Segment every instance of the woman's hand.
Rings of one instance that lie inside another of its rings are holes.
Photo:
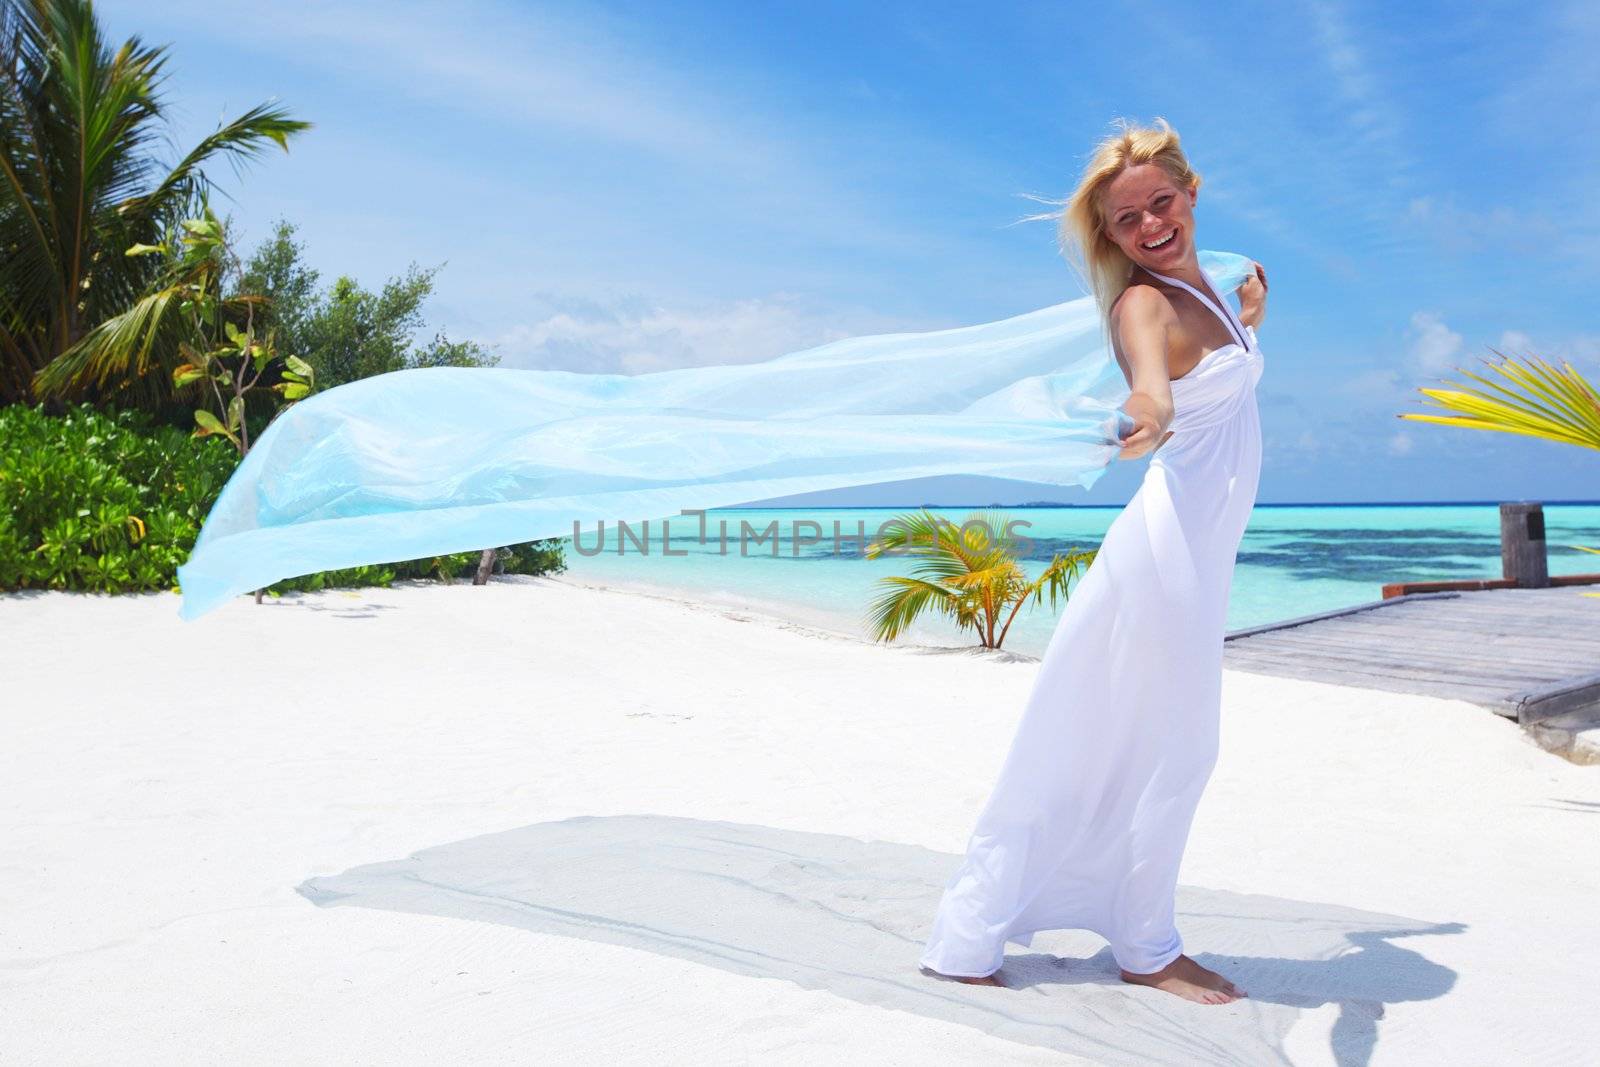
[[[1256,261],[1254,265],[1255,272],[1239,286],[1238,291],[1241,307],[1240,322],[1258,330],[1265,317],[1267,293],[1267,283],[1264,267]]]
[[[1119,453],[1119,459],[1131,459],[1138,458],[1161,447],[1173,435],[1171,430],[1161,433],[1159,422],[1153,417],[1143,414],[1133,414],[1134,425],[1127,436],[1121,438],[1122,449]]]

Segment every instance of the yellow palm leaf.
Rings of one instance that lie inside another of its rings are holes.
[[[1503,379],[1505,384],[1457,367],[1457,371],[1478,384],[1443,388],[1419,387],[1419,391],[1436,407],[1452,414],[1402,413],[1398,418],[1522,435],[1600,450],[1600,391],[1565,360],[1559,368],[1538,357],[1510,358],[1491,348],[1501,363],[1482,362]]]

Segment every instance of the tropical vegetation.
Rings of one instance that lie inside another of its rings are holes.
[[[237,449],[217,434],[197,439],[183,429],[156,423],[148,413],[134,410],[101,411],[84,402],[59,415],[48,415],[40,404],[0,407],[0,588],[84,590],[117,593],[175,589],[175,569],[188,557],[204,518],[239,460]],[[482,553],[475,551],[326,572],[285,580],[268,587],[269,593],[340,586],[386,585],[404,578],[464,579],[476,576]],[[550,539],[499,549],[492,568],[505,574],[556,574],[566,568],[560,540]]]
[[[249,160],[311,128],[279,105],[261,104],[224,123],[169,165],[154,152],[167,136],[166,48],[106,40],[88,0],[0,0],[0,356],[0,588],[88,589],[109,592],[172,588],[210,506],[251,442],[282,408],[318,390],[408,366],[491,366],[496,359],[470,341],[413,342],[436,270],[415,267],[372,294],[345,276],[321,292],[286,221],[244,262],[232,246],[228,222],[213,214],[207,164]],[[339,584],[383,584],[408,575],[485,580],[491,571],[545,573],[565,567],[559,538],[520,545],[325,573],[277,583],[271,591]]]
[[[98,325],[126,311],[150,289],[164,268],[156,258],[125,254],[137,245],[158,243],[184,219],[193,217],[209,185],[204,168],[210,162],[248,160],[310,128],[280,105],[261,104],[220,125],[167,167],[153,151],[167,134],[166,49],[147,46],[136,37],[114,46],[104,37],[88,0],[0,0],[0,249],[0,403],[34,400],[34,381]],[[173,396],[171,374],[106,376],[70,375],[58,366],[55,373],[72,399],[113,398],[130,407],[154,407]],[[172,358],[173,344],[157,345],[151,352]]]
[[[282,219],[242,266],[236,289],[265,298],[263,323],[276,331],[279,349],[296,354],[314,369],[318,391],[362,378],[403,369],[438,366],[481,367],[496,365],[498,358],[471,340],[456,341],[437,330],[425,343],[417,343],[416,336],[427,331],[421,308],[431,296],[439,267],[422,268],[412,263],[402,276],[389,278],[378,292],[367,291],[348,275],[338,276],[331,285],[319,289],[320,273],[307,265],[304,245],[296,239],[296,226]]]
[[[264,321],[267,301],[257,294],[226,291],[226,280],[236,268],[224,227],[205,203],[201,218],[187,219],[158,245],[133,245],[127,256],[161,255],[167,262],[163,272],[128,309],[101,322],[36,376],[35,391],[45,397],[61,396],[88,379],[97,384],[145,374],[153,353],[174,350],[181,362],[170,370],[175,395],[191,384],[199,386],[193,413],[197,437],[217,433],[232,442],[241,457],[248,451],[251,434],[245,415],[247,398],[262,390],[278,393],[285,404],[306,396],[314,384],[314,372],[302,359],[276,351],[275,331],[256,322],[259,314]],[[262,382],[269,370],[276,379]]]
[[[876,641],[895,641],[922,614],[935,613],[955,621],[960,630],[974,632],[981,647],[999,649],[1019,612],[1030,601],[1037,606],[1047,592],[1053,610],[1058,599],[1067,600],[1071,584],[1088,568],[1097,553],[1089,549],[1056,554],[1037,577],[1029,578],[1019,559],[1019,539],[1010,536],[1010,527],[1002,513],[990,510],[973,513],[960,525],[924,509],[892,519],[864,552],[869,560],[891,554],[908,556],[916,561],[910,575],[881,578],[884,591],[869,608],[868,625]]]

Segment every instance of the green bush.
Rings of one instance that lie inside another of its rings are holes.
[[[156,425],[141,411],[100,412],[83,403],[63,416],[44,415],[42,407],[16,405],[0,408],[0,589],[64,589],[113,593],[176,589],[176,568],[188,558],[204,518],[240,459],[233,445],[218,437],[197,438],[173,426]],[[477,570],[479,551],[318,573],[285,580],[270,586],[270,592],[388,584],[398,578],[467,578]],[[496,572],[527,574],[557,573],[565,569],[562,539],[552,538],[500,549]]]
[[[239,459],[236,450],[223,439],[193,439],[185,430],[153,425],[143,412],[100,413],[83,404],[62,417],[45,416],[41,407],[13,405],[0,410],[0,589],[42,588],[121,592],[172,588],[177,566],[186,559],[205,515]]]

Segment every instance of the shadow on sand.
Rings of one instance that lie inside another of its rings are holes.
[[[1035,935],[1031,951],[1006,957],[1003,989],[973,986],[925,975],[916,961],[945,881],[960,859],[915,846],[741,824],[650,815],[569,818],[428,848],[410,857],[307,880],[297,891],[319,906],[354,906],[459,918],[652,951],[745,975],[782,979],[865,1003],[970,1026],[1005,1039],[1116,1064],[1199,1064],[1288,1063],[1284,1041],[1302,1010],[1335,1004],[1338,1017],[1327,1039],[1339,1064],[1365,1064],[1376,1047],[1386,1004],[1440,997],[1454,985],[1455,972],[1393,942],[1404,938],[1460,932],[1461,924],[1434,924],[1331,905],[1183,887],[1178,896],[1179,923],[1192,956],[1240,982],[1251,998],[1223,1007],[1192,1004],[1162,992],[1123,985],[1103,941],[1083,931],[1052,931]]]

